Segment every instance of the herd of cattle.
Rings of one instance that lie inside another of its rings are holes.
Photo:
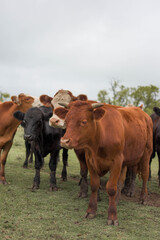
[[[160,108],[154,107],[154,113],[150,116],[143,111],[140,107],[122,107],[88,100],[87,96],[82,94],[76,97],[68,90],[60,90],[52,97],[45,95],[41,95],[38,99],[34,97],[23,94],[11,97],[11,101],[0,103],[0,183],[6,184],[5,171],[5,166],[8,153],[12,145],[17,128],[21,124],[24,129],[24,137],[26,148],[26,159],[23,167],[27,167],[30,154],[35,156],[35,174],[32,190],[39,188],[40,180],[40,171],[44,162],[44,158],[50,153],[49,169],[50,167],[50,191],[57,190],[56,177],[56,170],[60,149],[63,149],[63,165],[62,176],[63,180],[67,180],[67,173],[66,169],[68,157],[68,149],[74,149],[80,164],[80,197],[86,197],[88,192],[88,187],[87,176],[89,170],[90,178],[91,193],[87,211],[86,218],[94,218],[97,208],[98,193],[100,185],[100,178],[109,172],[109,178],[106,184],[106,189],[109,196],[108,219],[108,225],[118,225],[116,203],[122,191],[129,196],[133,196],[135,189],[135,180],[137,174],[141,176],[143,183],[139,202],[144,203],[147,196],[147,182],[151,175],[150,164],[157,151],[159,162],[159,169],[158,174],[160,187]]]

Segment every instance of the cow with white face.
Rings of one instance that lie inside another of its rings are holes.
[[[62,119],[55,114],[54,111],[63,105],[64,109],[65,109],[65,105],[76,100],[87,101],[88,99],[86,95],[82,94],[78,95],[77,97],[73,96],[73,95],[69,90],[65,90],[61,89],[53,96],[53,98],[47,95],[42,95],[40,96],[40,100],[42,104],[49,107],[51,106],[53,109],[53,114],[51,118],[49,120],[49,125],[52,127],[60,128],[65,129],[66,127],[64,119]],[[87,179],[88,169],[86,163],[84,150],[82,149],[78,150],[75,150],[75,152],[79,161],[80,165],[80,173],[81,177],[79,185],[80,185],[80,188],[79,197],[87,197],[88,189],[88,184]]]
[[[78,100],[87,100],[87,96],[82,94],[78,95],[77,97],[73,96],[73,94],[68,90],[62,90],[64,89],[60,90],[52,97],[54,98],[47,96],[49,95],[42,95],[40,96],[40,100],[44,106],[49,106],[47,107],[52,106],[54,111],[56,109],[59,107],[62,107],[62,104],[68,104],[73,101]],[[53,110],[53,114],[52,116],[49,120],[49,125],[57,128],[57,123],[58,125],[58,127],[64,129],[66,128],[65,123],[65,121],[57,116]]]

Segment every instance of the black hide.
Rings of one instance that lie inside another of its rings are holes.
[[[156,152],[157,152],[159,164],[158,174],[159,180],[159,187],[160,185],[160,109],[158,107],[154,107],[153,110],[156,112],[151,115],[151,116],[153,124],[153,150],[150,161],[150,165],[149,180],[151,177],[151,164],[152,160],[155,156]]]
[[[42,106],[40,107],[35,107],[28,110],[25,114],[19,111],[14,113],[14,117],[22,121],[21,125],[23,126],[24,130],[24,138],[26,142],[26,146],[32,149],[34,153],[35,157],[35,171],[36,169],[33,186],[33,190],[39,188],[40,180],[40,170],[43,165],[43,158],[50,154],[49,169],[50,167],[50,190],[57,190],[56,181],[56,170],[57,164],[59,157],[59,152],[61,148],[60,145],[60,139],[63,135],[63,130],[58,128],[54,128],[49,126],[49,119],[52,115],[52,109],[48,107]],[[68,152],[67,149],[63,149],[63,164],[62,177],[65,181],[67,177],[66,168],[68,156]]]

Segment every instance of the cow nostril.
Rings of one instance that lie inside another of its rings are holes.
[[[61,139],[61,144],[64,145],[68,145],[70,141],[70,139]]]
[[[70,139],[66,139],[65,143],[66,141],[67,145],[70,141]]]
[[[58,124],[59,123],[59,119],[51,118],[50,121],[51,124]]]
[[[31,140],[32,138],[32,136],[30,135],[24,135],[24,139],[27,140]]]

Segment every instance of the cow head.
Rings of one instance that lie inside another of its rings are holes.
[[[153,108],[153,109],[155,113],[159,116],[160,116],[160,108],[156,107]]]
[[[61,139],[61,146],[67,148],[71,148],[80,149],[85,147],[91,140],[95,135],[96,125],[96,121],[97,121],[102,118],[105,112],[106,111],[102,108],[98,108],[104,105],[100,103],[96,103],[90,104],[89,102],[85,101],[76,101],[69,104],[68,109],[66,108],[56,108],[55,112],[60,118],[65,120],[66,126],[66,131],[65,135]]]
[[[15,96],[12,96],[11,99],[15,104],[17,104],[18,107],[20,111],[25,112],[30,108],[32,107],[39,106],[40,103],[38,99],[29,95],[27,95],[23,93],[22,93],[17,96],[19,97]]]
[[[68,90],[59,90],[54,96],[53,98],[50,97],[46,95],[41,95],[40,97],[40,101],[46,106],[52,106],[53,110],[53,114],[49,121],[49,125],[53,127],[56,127],[64,129],[66,128],[66,125],[64,119],[61,118],[55,114],[55,110],[60,107],[65,106],[62,104],[68,104],[73,101],[78,100],[86,101],[88,100],[86,95],[82,94],[78,95],[77,97],[73,96],[73,94]]]
[[[17,111],[14,113],[14,117],[18,120],[23,122],[21,124],[24,129],[24,139],[28,141],[38,140],[39,137],[42,131],[44,123],[43,125],[43,121],[45,120],[49,120],[50,115],[47,112],[46,114],[38,108],[36,107],[32,107],[34,108],[30,108],[26,113],[24,113],[21,111]]]

